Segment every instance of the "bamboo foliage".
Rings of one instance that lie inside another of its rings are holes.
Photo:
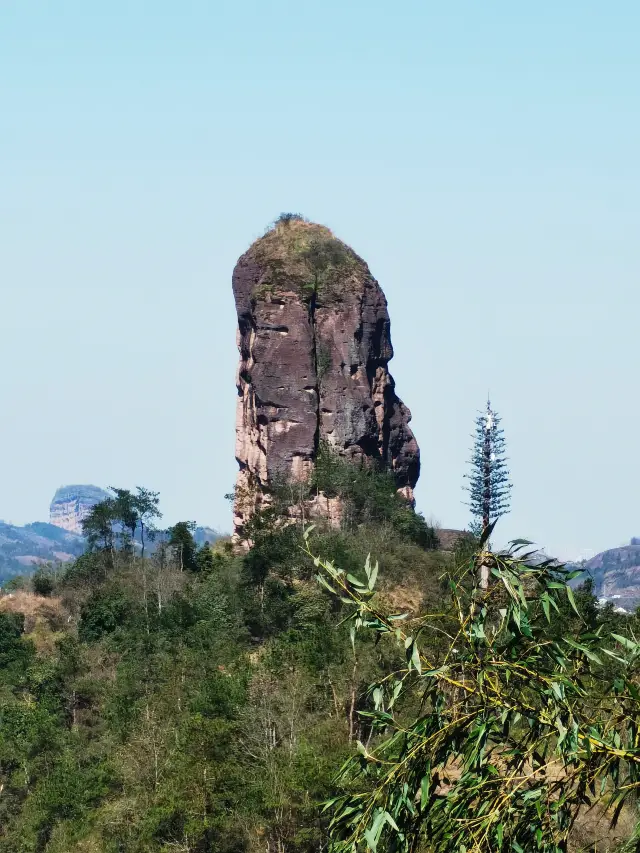
[[[374,632],[378,639],[403,646],[406,665],[369,687],[370,709],[363,713],[374,733],[343,766],[337,780],[340,793],[325,804],[334,853],[365,851],[403,853],[419,849],[436,853],[487,853],[497,851],[556,853],[567,850],[568,837],[579,813],[600,802],[615,824],[624,805],[640,785],[640,693],[636,687],[640,666],[640,644],[619,635],[602,636],[602,630],[557,638],[551,628],[566,601],[576,609],[570,581],[576,574],[553,560],[541,560],[526,540],[514,541],[506,552],[490,553],[485,549],[493,527],[486,528],[477,554],[449,581],[451,610],[407,621],[403,614],[385,614],[376,603],[378,566],[367,559],[363,577],[356,577],[311,553],[307,531],[306,548],[317,569],[317,582],[347,605],[353,643],[360,632]],[[478,564],[489,565],[492,582],[486,590],[479,585]],[[438,658],[431,653],[434,631],[447,640]]]

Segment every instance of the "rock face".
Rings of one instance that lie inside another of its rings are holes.
[[[109,497],[108,493],[101,488],[91,485],[71,485],[59,488],[56,492],[50,506],[50,523],[78,535],[82,535],[82,521],[88,514],[94,505]]]
[[[233,289],[238,317],[238,343],[240,358],[237,379],[236,455],[239,465],[234,520],[236,531],[263,500],[275,478],[304,479],[310,474],[321,442],[326,442],[347,458],[378,460],[392,470],[399,490],[411,501],[419,473],[419,449],[409,426],[411,413],[398,397],[387,365],[393,355],[386,297],[364,261],[326,228],[295,217],[281,217],[272,230],[253,244],[239,260],[233,274]]]
[[[594,593],[600,598],[611,602],[628,610],[633,611],[640,603],[640,542],[639,538],[632,538],[629,545],[607,550],[595,556],[579,567],[583,569],[588,577],[594,578]]]

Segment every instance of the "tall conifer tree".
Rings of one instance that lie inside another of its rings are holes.
[[[468,480],[469,504],[476,528],[480,528],[483,533],[500,517],[509,511],[511,486],[505,451],[504,433],[500,426],[501,419],[492,408],[488,398],[486,409],[476,419],[476,427],[471,459],[471,472],[465,476]]]

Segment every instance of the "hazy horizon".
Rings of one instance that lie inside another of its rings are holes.
[[[230,279],[235,260],[281,211],[295,211],[327,225],[365,259],[388,297],[395,357],[390,366],[421,448],[422,474],[417,490],[418,509],[447,527],[463,527],[469,522],[462,489],[475,419],[488,391],[503,420],[514,486],[511,514],[498,525],[500,540],[524,536],[562,558],[589,555],[639,536],[635,491],[640,472],[637,449],[636,330],[640,252],[636,232],[640,177],[637,45],[640,7],[630,2],[515,5],[436,4],[327,3],[320,9],[290,2],[183,3],[114,3],[96,8],[70,0],[56,5],[6,3],[0,11],[0,291],[0,392],[3,405],[0,518],[19,524],[46,519],[55,488],[70,482],[159,490],[167,524],[184,518],[229,531],[232,513],[224,496],[234,484],[236,322]]]

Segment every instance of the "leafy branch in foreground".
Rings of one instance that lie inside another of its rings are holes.
[[[448,613],[405,621],[403,615],[385,615],[375,602],[377,567],[367,560],[364,578],[357,578],[312,554],[307,533],[306,549],[318,570],[317,580],[348,607],[353,641],[357,632],[367,630],[404,647],[406,666],[369,687],[371,710],[361,713],[370,722],[372,735],[344,765],[337,780],[344,792],[326,803],[334,852],[367,850],[406,853],[420,848],[435,853],[487,853],[497,851],[560,853],[567,850],[568,837],[580,812],[600,803],[615,826],[624,804],[640,785],[640,694],[636,686],[640,661],[640,644],[618,634],[602,637],[602,629],[554,638],[550,629],[566,601],[576,609],[569,581],[577,574],[552,560],[541,561],[526,540],[515,541],[505,553],[490,553],[484,550],[492,529],[486,529],[479,551],[450,581],[451,608]],[[427,653],[425,638],[432,629],[448,640],[437,661]],[[479,586],[479,562],[489,566],[492,582],[486,590]]]

